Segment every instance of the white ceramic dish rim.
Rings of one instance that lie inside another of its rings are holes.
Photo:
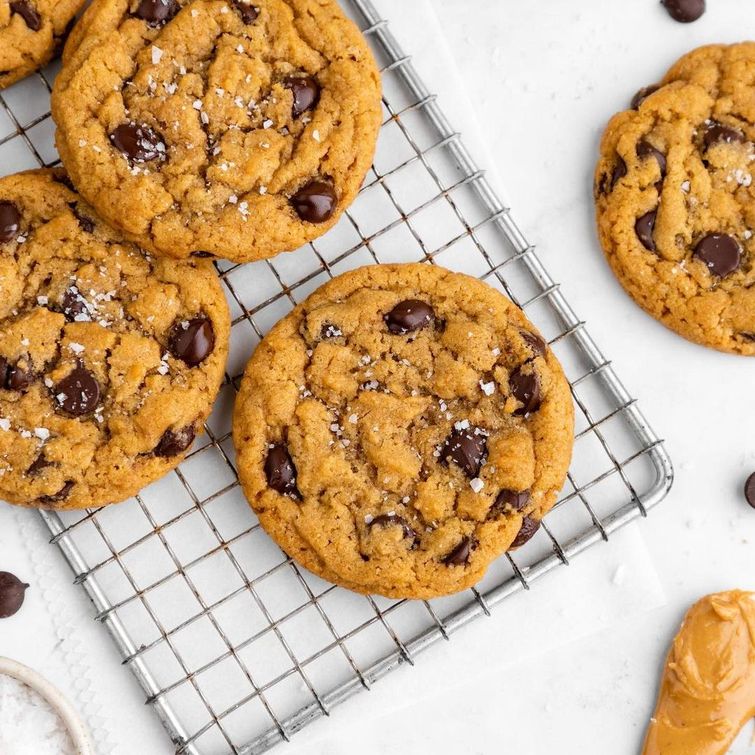
[[[76,755],[96,755],[86,726],[77,711],[58,689],[36,671],[18,662],[8,658],[0,657],[0,675],[4,674],[27,685],[43,698],[59,716],[68,732],[75,749]]]

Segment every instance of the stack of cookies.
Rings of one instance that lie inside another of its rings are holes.
[[[15,175],[0,181],[0,497],[15,504],[59,509],[101,506],[128,498],[181,462],[204,424],[223,379],[230,325],[225,298],[211,258],[250,262],[295,249],[329,230],[356,196],[372,159],[381,119],[380,75],[362,36],[333,0],[94,0],[68,38],[51,100],[58,148],[65,168]],[[354,590],[398,597],[430,597],[460,590],[479,580],[492,560],[529,539],[554,503],[567,471],[574,434],[570,388],[553,353],[525,316],[500,293],[474,279],[425,264],[363,267],[329,282],[282,320],[259,345],[241,382],[233,428],[241,483],[262,524],[287,553],[317,574]],[[46,60],[79,2],[20,0],[6,4],[5,35],[17,41],[17,65],[8,57],[5,85]]]

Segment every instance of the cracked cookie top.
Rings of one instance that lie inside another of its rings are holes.
[[[755,111],[752,94],[755,83],[755,44],[700,48],[673,66],[663,83],[639,91],[633,102],[633,109],[614,116],[603,135],[595,178],[595,193],[599,237],[608,260],[624,288],[651,315],[690,340],[727,352],[755,356],[755,188],[752,184],[755,167]]]
[[[369,266],[337,277],[314,293],[270,331],[249,362],[235,407],[234,433],[240,477],[247,497],[266,529],[288,554],[322,577],[360,592],[375,592],[394,597],[428,597],[455,592],[478,581],[494,558],[532,537],[545,513],[553,506],[569,465],[573,433],[573,411],[569,387],[555,356],[520,310],[499,292],[475,279],[426,264]]]
[[[95,0],[69,39],[64,55],[64,66],[55,83],[52,103],[59,152],[78,190],[106,220],[151,252],[174,257],[213,255],[239,261],[264,258],[295,249],[327,231],[355,198],[372,160],[381,117],[380,81],[374,59],[357,27],[345,17],[334,0],[104,0]]]
[[[84,0],[0,0],[0,89],[5,88],[32,72],[44,66],[52,57],[64,38],[75,15],[84,4]]]
[[[66,174],[62,170],[29,172],[0,179],[0,498],[17,504],[49,508],[95,507],[125,499],[179,464],[208,415],[224,373],[229,325],[227,306],[213,266],[205,261],[180,262],[150,257],[113,231],[68,187]]]

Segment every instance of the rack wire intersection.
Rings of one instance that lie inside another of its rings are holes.
[[[247,265],[216,263],[232,309],[233,322],[227,379],[203,437],[178,470],[120,506],[74,513],[40,512],[43,519],[119,649],[175,743],[177,754],[262,753],[406,662],[412,665],[418,654],[537,580],[659,503],[671,487],[674,473],[665,449],[512,218],[484,177],[370,0],[342,0],[374,48],[383,72],[385,116],[375,163],[356,202],[333,232],[293,254]],[[330,277],[365,263],[423,260],[475,275],[506,293],[543,332],[560,359],[571,382],[577,413],[575,455],[564,492],[536,537],[515,554],[498,560],[478,587],[451,598],[429,601],[397,601],[359,596],[318,579],[292,562],[268,539],[243,498],[235,472],[230,430],[231,406],[245,362],[265,332],[295,304]],[[57,162],[48,102],[55,65],[3,92],[0,98],[0,156],[6,173]]]

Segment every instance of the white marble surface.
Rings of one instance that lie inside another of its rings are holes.
[[[744,504],[739,490],[746,474],[755,469],[753,366],[749,360],[716,354],[678,339],[648,318],[626,298],[604,264],[595,239],[590,196],[591,173],[600,128],[615,110],[622,108],[637,88],[658,78],[679,54],[703,42],[738,40],[753,28],[752,4],[738,0],[710,0],[708,14],[691,27],[671,23],[655,0],[539,0],[376,0],[459,128],[470,136],[482,163],[493,170],[516,215],[554,275],[668,443],[679,475],[670,499],[638,526],[627,529],[608,547],[597,548],[574,565],[424,657],[416,669],[399,672],[284,746],[279,752],[337,754],[358,750],[363,753],[579,753],[583,755],[637,752],[653,702],[660,663],[686,606],[704,593],[734,587],[754,589],[755,513]],[[33,585],[22,615],[0,623],[0,652],[35,667],[84,704],[89,721],[101,730],[101,752],[166,754],[173,751],[102,631],[90,619],[92,611],[55,550],[42,546],[42,534],[32,514],[0,506],[0,567],[14,570]],[[523,615],[539,617],[539,631],[520,631]],[[628,572],[624,585],[615,585],[611,579],[622,563]],[[736,753],[753,753],[743,738]],[[94,675],[70,671],[95,668]]]

